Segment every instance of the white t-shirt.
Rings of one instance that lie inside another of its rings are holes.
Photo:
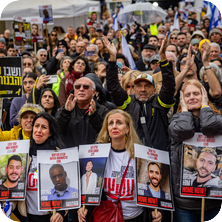
[[[122,177],[123,175],[129,160],[129,155],[127,151],[117,151],[113,149],[111,149],[106,168],[104,178],[104,190],[106,194],[108,200],[110,200],[114,201],[118,199],[118,195],[120,186],[120,184],[117,184],[116,178],[119,177],[123,178]],[[122,206],[123,213],[123,217],[125,220],[134,218],[138,216],[143,212],[143,208],[139,206],[136,205],[136,191],[135,187],[136,185],[135,160],[131,159],[126,176],[124,180],[124,182],[121,193],[119,198],[121,202]]]
[[[38,199],[37,194],[38,196],[38,179],[36,178],[35,177],[37,170],[37,160],[36,156],[33,156],[32,159],[28,173],[27,178],[27,182],[26,199],[27,211],[29,214],[36,215],[46,215],[49,213],[46,211],[38,211]]]
[[[82,194],[95,194],[95,190],[97,185],[97,174],[93,172],[91,172],[91,176],[90,174],[87,190],[86,187],[86,174],[83,175],[81,179],[82,190]]]

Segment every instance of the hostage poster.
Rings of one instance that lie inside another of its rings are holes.
[[[39,211],[47,211],[55,209],[57,210],[74,209],[80,207],[80,189],[79,166],[79,157],[77,148],[69,148],[56,151],[49,150],[45,150],[37,151],[37,161],[38,183],[38,207]]]
[[[25,200],[26,188],[27,168],[29,148],[29,140],[18,140],[16,141],[12,141],[0,142],[0,148],[1,146],[0,153],[0,200]]]
[[[141,145],[136,144],[134,145],[135,149],[136,171],[137,202],[137,205],[148,207],[161,209],[168,210],[174,210],[174,207],[172,197],[172,192],[170,180],[170,169],[169,152],[160,150]]]
[[[107,159],[109,155],[110,149],[110,144],[94,144],[90,145],[80,145],[79,148],[80,167],[81,181],[81,203],[85,205],[99,205],[100,203],[103,185],[105,168],[106,166]]]
[[[204,197],[210,199],[222,199],[222,146],[221,142],[222,140],[222,136],[214,136],[208,137],[200,133],[195,133],[194,137],[188,140],[184,141],[183,146],[183,153],[181,173],[181,196],[201,198]]]

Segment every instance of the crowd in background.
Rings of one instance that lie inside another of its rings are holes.
[[[39,145],[34,138],[33,117],[35,122],[41,120],[40,125],[50,127],[50,121],[56,121],[61,139],[57,144],[61,148],[70,147],[97,142],[110,142],[109,137],[103,138],[100,129],[105,134],[105,127],[111,127],[102,120],[110,121],[110,115],[114,119],[112,124],[123,124],[126,128],[126,118],[132,118],[138,139],[133,135],[135,143],[139,141],[145,145],[170,152],[172,168],[172,180],[175,205],[174,221],[197,221],[195,213],[201,209],[201,200],[180,197],[178,186],[179,171],[181,163],[181,157],[180,146],[183,140],[191,138],[197,131],[209,136],[222,134],[221,127],[217,124],[221,123],[222,94],[221,90],[222,60],[221,54],[222,46],[222,28],[210,28],[210,19],[205,16],[206,10],[202,10],[200,22],[198,21],[196,12],[192,12],[187,21],[179,19],[179,30],[174,27],[174,17],[177,7],[173,9],[168,9],[166,21],[162,21],[152,24],[127,24],[126,28],[122,28],[120,23],[118,31],[113,29],[113,19],[107,9],[103,11],[100,23],[92,20],[90,26],[83,24],[79,27],[68,26],[68,30],[55,26],[47,37],[44,31],[45,42],[38,49],[37,54],[33,51],[24,51],[15,47],[10,30],[6,30],[0,37],[0,57],[9,57],[20,56],[22,60],[23,74],[23,94],[21,98],[3,99],[3,115],[0,137],[0,141],[31,138],[32,144],[32,155],[36,155],[36,149],[43,149],[44,141]],[[132,202],[123,209],[124,219],[129,222],[140,221],[167,221],[171,221],[171,214],[166,211],[160,211],[156,216],[153,211],[147,212]],[[125,141],[125,135],[129,133],[124,127],[124,139],[123,143],[116,139],[115,135],[109,134],[112,140],[112,149],[125,148],[129,156],[135,157],[130,145]],[[221,201],[206,200],[205,214],[207,218],[212,218],[219,212]],[[125,37],[136,68],[132,70],[129,61],[123,51],[121,43],[121,32]],[[37,103],[40,114],[44,110],[47,114],[40,116],[26,116],[28,123],[23,123],[23,107],[27,105],[31,114]],[[69,210],[69,221],[76,221],[85,220],[87,215],[81,210]],[[39,221],[42,216],[46,222],[49,218],[37,212],[38,220],[33,217],[34,202],[27,206],[29,221]],[[57,75],[58,82],[51,84],[47,84],[51,75]],[[113,112],[116,108],[127,111],[132,117],[127,116],[119,111]],[[23,221],[25,216],[16,208],[17,215]],[[58,217],[59,222],[68,216],[63,212]],[[141,116],[146,118],[145,124],[140,121]],[[206,118],[212,121],[210,125],[203,120]],[[32,201],[28,191],[28,201]],[[45,41],[49,37],[49,46]],[[132,209],[131,214],[126,210]],[[207,129],[203,130],[205,124]]]

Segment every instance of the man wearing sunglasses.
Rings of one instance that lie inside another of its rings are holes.
[[[47,60],[47,53],[48,55],[47,50],[43,49],[39,49],[41,50],[38,50],[37,54],[40,64],[40,65],[44,66],[44,65]]]
[[[60,109],[57,113],[56,117],[63,136],[64,141],[68,147],[72,147],[85,144],[91,144],[95,142],[96,136],[99,132],[101,128],[103,120],[108,110],[105,106],[98,104],[93,98],[96,92],[95,83],[90,79],[86,77],[83,77],[75,81],[74,88],[74,95],[70,94],[66,102],[65,106]]]

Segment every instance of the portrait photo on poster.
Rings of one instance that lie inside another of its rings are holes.
[[[39,13],[40,17],[44,18],[43,19],[43,23],[53,24],[53,14],[52,5],[48,5],[44,6],[39,6]]]
[[[170,183],[169,179],[170,173],[169,165],[163,164],[157,162],[139,158],[137,158],[137,172],[138,190],[138,194],[144,196],[157,198],[165,200],[171,200]]]
[[[80,159],[80,171],[81,183],[81,187],[82,195],[87,194],[95,194],[100,195],[102,184],[104,176],[104,172],[107,158],[105,157],[92,158],[88,157],[90,158],[84,158]]]
[[[213,199],[211,198],[222,199],[222,147],[204,147],[187,144],[184,144],[183,151],[182,169],[181,184],[181,194],[187,196],[197,197],[201,198],[203,197]]]
[[[26,178],[26,174],[27,168],[26,170],[28,154],[26,153],[14,153],[16,154],[12,154],[0,155],[0,198],[1,200],[5,199],[10,200],[21,200],[25,198]]]
[[[74,161],[73,162],[60,164],[45,164],[41,163],[39,164],[40,170],[39,175],[40,173],[40,187],[41,201],[58,200],[77,199],[78,197],[78,172],[77,163],[78,162]]]

